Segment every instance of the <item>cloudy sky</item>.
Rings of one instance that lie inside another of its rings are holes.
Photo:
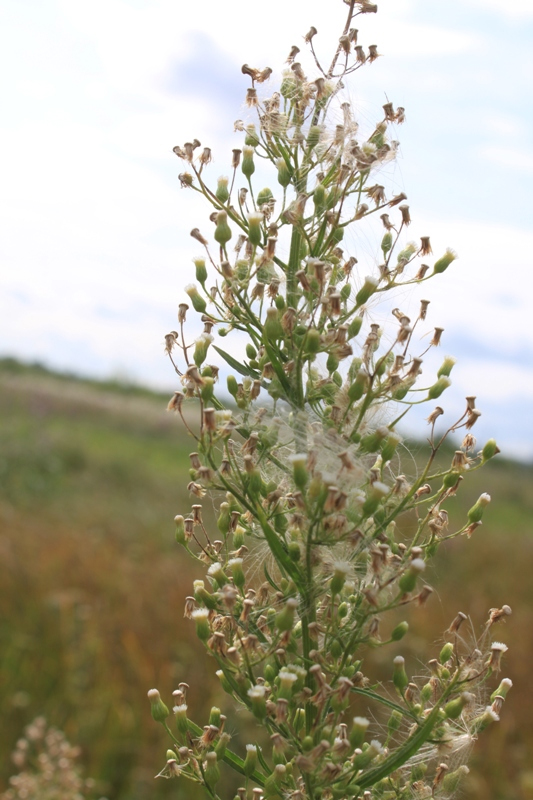
[[[176,326],[176,308],[191,277],[191,258],[199,252],[187,234],[192,226],[205,224],[206,213],[177,182],[181,166],[171,147],[195,137],[213,149],[212,180],[228,171],[230,150],[241,142],[233,132],[233,121],[245,114],[242,101],[248,82],[240,72],[242,62],[279,71],[292,44],[299,44],[311,24],[318,28],[317,46],[329,51],[346,9],[340,0],[276,0],[253,4],[246,0],[90,0],[4,0],[0,55],[2,63],[1,233],[0,353],[97,376],[119,375],[154,386],[172,388],[174,380],[162,351],[163,334]],[[406,108],[407,122],[397,131],[401,146],[398,158],[384,179],[408,195],[413,219],[412,237],[430,234],[436,255],[450,245],[460,254],[452,269],[423,292],[431,298],[431,323],[446,328],[442,354],[452,353],[458,360],[448,406],[460,408],[464,394],[476,394],[483,414],[478,431],[480,440],[494,434],[507,454],[533,459],[533,232],[532,228],[533,128],[533,3],[529,0],[449,0],[443,4],[418,0],[380,0],[378,14],[359,17],[360,40],[364,45],[376,43],[383,57],[359,72],[347,90],[361,121],[376,122],[387,99]],[[378,257],[379,239],[364,241],[368,258]]]

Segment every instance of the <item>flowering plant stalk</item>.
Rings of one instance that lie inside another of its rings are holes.
[[[243,777],[238,798],[388,798],[450,796],[467,770],[462,761],[471,743],[498,715],[511,682],[506,678],[480,707],[486,681],[499,671],[504,644],[489,641],[492,626],[510,613],[509,606],[491,610],[481,638],[474,646],[463,635],[464,613],[456,614],[423,679],[410,677],[397,643],[408,633],[408,622],[387,623],[388,612],[422,606],[433,592],[423,579],[426,564],[443,542],[477,529],[490,496],[482,494],[459,529],[449,529],[447,508],[468,472],[478,468],[499,451],[493,439],[478,453],[471,430],[480,414],[469,396],[464,413],[437,437],[436,422],[445,412],[432,404],[449,386],[454,359],[446,356],[433,381],[420,378],[423,355],[440,343],[442,329],[435,327],[430,344],[421,344],[430,302],[423,299],[414,319],[393,307],[390,326],[372,322],[377,299],[386,304],[399,287],[418,285],[444,272],[456,257],[450,249],[431,264],[431,239],[402,243],[411,219],[404,193],[389,198],[376,176],[397,149],[388,132],[404,120],[404,111],[387,102],[377,126],[362,138],[351,107],[341,96],[347,77],[378,57],[377,47],[359,45],[355,17],[378,11],[368,0],[344,0],[348,15],[330,62],[318,57],[315,27],[304,36],[314,75],[308,78],[293,46],[278,91],[262,92],[273,70],[242,66],[250,82],[245,104],[257,114],[257,123],[235,123],[245,142],[232,152],[231,173],[212,186],[206,179],[212,152],[195,140],[173,149],[186,166],[179,179],[185,189],[201,194],[210,208],[211,232],[191,231],[203,252],[195,261],[196,283],[185,288],[191,304],[205,331],[192,343],[185,332],[189,303],[179,305],[179,329],[166,336],[166,350],[182,383],[168,407],[179,414],[195,442],[188,489],[194,499],[190,513],[176,516],[176,538],[190,556],[207,566],[206,580],[197,580],[184,609],[217,667],[222,688],[257,720],[259,740],[240,753],[232,751],[223,713],[215,707],[203,728],[190,719],[184,682],[174,693],[173,721],[156,688],[149,692],[154,718],[164,725],[173,743],[161,776],[187,778],[202,784],[211,798],[223,797],[220,766],[223,762]],[[429,402],[429,459],[411,479],[401,472],[402,438],[396,429],[411,406]],[[381,262],[363,267],[341,248],[347,232],[371,218],[381,227]],[[391,645],[391,681],[382,685],[371,677],[373,649]],[[435,458],[448,436],[459,431],[466,435],[448,467]],[[203,520],[202,501],[208,492],[218,510],[215,534]],[[253,178],[257,165],[273,170],[272,188],[257,190]],[[183,407],[190,398],[199,412],[198,427]],[[215,344],[214,334],[235,340],[235,348]],[[226,393],[217,380],[221,366],[228,372]]]

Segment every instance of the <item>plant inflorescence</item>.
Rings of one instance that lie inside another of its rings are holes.
[[[478,529],[490,497],[483,493],[458,529],[450,524],[447,509],[465,477],[499,452],[493,439],[477,451],[472,430],[479,416],[474,397],[467,397],[464,412],[437,435],[445,410],[433,404],[449,386],[454,359],[447,356],[431,381],[421,377],[425,353],[441,344],[442,328],[427,331],[428,301],[423,299],[414,315],[392,306],[399,288],[421,284],[443,273],[457,256],[450,249],[433,259],[430,238],[404,242],[412,218],[403,192],[390,197],[378,178],[398,148],[390,133],[404,120],[404,110],[387,101],[377,124],[363,134],[343,92],[348,76],[380,57],[376,45],[360,45],[355,19],[378,10],[366,0],[344,0],[348,18],[328,62],[316,50],[317,31],[313,26],[304,37],[313,75],[309,78],[293,46],[277,92],[265,91],[273,70],[242,66],[249,83],[245,103],[257,121],[235,123],[245,142],[232,153],[230,174],[208,183],[211,150],[195,139],[173,149],[186,166],[178,178],[185,190],[201,194],[210,207],[209,228],[191,230],[202,252],[195,260],[196,282],[186,287],[189,302],[179,304],[179,329],[166,335],[166,350],[182,383],[168,407],[180,415],[194,441],[189,488],[193,501],[189,514],[176,516],[176,538],[190,556],[206,565],[206,579],[196,581],[184,609],[216,665],[222,688],[259,723],[258,738],[239,754],[231,748],[225,715],[215,707],[203,728],[190,719],[185,682],[174,693],[173,719],[156,688],[149,693],[154,718],[165,726],[173,742],[161,775],[201,782],[212,799],[222,796],[220,764],[225,763],[243,778],[238,798],[391,798],[451,796],[467,769],[463,761],[473,739],[498,716],[511,682],[503,679],[486,704],[485,682],[498,671],[506,645],[491,641],[491,627],[511,613],[508,606],[491,610],[482,635],[473,645],[464,633],[466,614],[456,614],[423,678],[410,676],[398,644],[409,631],[408,621],[398,621],[399,610],[424,606],[433,590],[423,579],[427,563],[443,542]],[[414,404],[429,403],[429,457],[413,477],[402,473],[400,422]],[[343,249],[349,233],[374,220],[381,232],[380,257],[372,264]],[[391,644],[390,681],[383,683],[372,677],[372,652]],[[459,431],[464,439],[445,467],[439,455],[444,442]],[[202,319],[204,331],[192,342],[185,331],[190,306]],[[204,498],[214,501],[217,519],[215,533],[203,519]],[[271,187],[257,190],[253,176],[270,168]],[[388,324],[373,321],[377,302],[391,315]],[[199,414],[197,425],[183,409],[189,400]],[[219,369],[227,371],[227,392],[220,386]]]

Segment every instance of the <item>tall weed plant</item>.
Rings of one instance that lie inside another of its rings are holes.
[[[449,526],[448,509],[465,478],[499,452],[494,439],[478,449],[472,430],[480,413],[470,396],[459,419],[448,420],[440,398],[449,387],[454,358],[446,357],[432,379],[421,374],[425,355],[441,343],[442,328],[429,328],[429,300],[407,313],[393,305],[399,290],[441,277],[457,256],[451,249],[434,257],[429,236],[405,242],[412,215],[403,193],[392,196],[379,179],[396,153],[395,130],[404,121],[404,110],[387,101],[375,126],[363,132],[344,91],[350,77],[379,58],[377,45],[360,44],[356,19],[378,11],[368,0],[335,0],[346,12],[345,24],[328,59],[318,47],[318,31],[312,26],[304,37],[308,66],[292,46],[278,89],[270,88],[272,69],[242,66],[248,82],[246,104],[256,121],[235,123],[243,141],[233,152],[227,176],[209,181],[211,150],[195,139],[173,149],[183,163],[181,186],[204,197],[208,219],[190,233],[199,245],[195,283],[185,288],[189,301],[179,304],[178,329],[166,335],[166,350],[182,383],[168,407],[180,415],[194,443],[190,458],[191,509],[175,518],[177,540],[191,558],[206,565],[205,579],[195,581],[184,608],[215,667],[223,689],[257,724],[257,738],[234,750],[225,715],[217,708],[199,725],[187,703],[187,682],[179,684],[168,709],[155,688],[149,691],[153,717],[165,727],[171,740],[160,776],[195,781],[214,799],[226,797],[223,763],[239,775],[238,799],[450,798],[468,770],[464,762],[477,735],[497,720],[512,681],[497,679],[506,645],[492,639],[492,628],[512,613],[508,605],[491,609],[479,636],[473,637],[467,615],[452,609],[441,643],[415,676],[407,666],[400,643],[409,632],[407,617],[430,600],[433,589],[424,579],[428,562],[447,540],[473,536],[491,498],[482,493],[459,529]],[[412,476],[402,466],[401,422],[411,407],[427,403],[428,462]],[[382,244],[375,264],[344,250],[348,232],[371,221]],[[445,468],[437,457],[444,442],[458,433],[463,442]],[[390,681],[377,680],[374,654],[389,648]],[[217,531],[205,525],[202,511],[207,500],[217,508]],[[199,315],[205,329],[194,341],[186,332],[191,313]],[[270,186],[260,189],[253,181],[258,167],[271,169]],[[190,400],[199,417],[197,426],[183,409]],[[378,305],[390,321],[374,322]],[[221,366],[227,375],[227,389],[218,378]]]

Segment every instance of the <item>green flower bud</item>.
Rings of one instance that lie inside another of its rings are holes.
[[[176,722],[177,728],[180,733],[185,734],[188,732],[189,726],[187,716],[187,704],[180,704],[182,705],[175,706],[173,710],[175,715]]]
[[[451,643],[446,643],[441,650],[439,656],[439,660],[442,665],[446,664],[451,658],[454,652],[454,645]]]
[[[452,249],[447,249],[445,255],[436,261],[434,265],[433,272],[435,274],[443,273],[448,267],[457,257],[456,253]]]
[[[509,690],[513,685],[511,680],[505,677],[501,682],[497,689],[493,692],[490,698],[491,703],[499,696],[505,699]]]
[[[383,483],[376,481],[369,488],[367,497],[363,504],[362,510],[365,517],[371,516],[377,509],[382,500],[389,494],[390,488]]]
[[[315,148],[319,141],[321,129],[318,125],[314,125],[310,127],[308,134],[306,143],[308,149],[311,150]]]
[[[343,646],[338,639],[334,639],[331,643],[329,647],[329,652],[332,657],[336,659],[341,657],[342,654],[343,656],[344,650]],[[344,710],[339,707],[339,708],[334,710]]]
[[[185,291],[188,295],[190,299],[194,309],[199,313],[205,313],[206,307],[206,301],[201,297],[195,284],[190,284],[185,287]]]
[[[365,740],[367,730],[370,724],[368,719],[361,717],[354,717],[352,728],[349,735],[350,744],[354,749],[361,748]]]
[[[266,318],[264,324],[264,337],[268,343],[271,343],[279,340],[283,338],[284,334],[280,319],[279,313],[277,307],[269,307],[266,312]]]
[[[328,371],[330,374],[336,371],[339,365],[339,358],[333,353],[329,353],[326,366]]]
[[[208,276],[205,259],[201,258],[193,259],[193,263],[195,264],[196,274],[196,279],[203,287]]]
[[[351,403],[359,401],[368,388],[370,383],[369,375],[365,369],[359,369],[356,375],[355,380],[350,386],[348,390],[348,396]]]
[[[262,232],[261,225],[263,221],[263,216],[261,212],[253,212],[248,215],[248,238],[251,244],[256,248],[261,243],[262,237]]]
[[[230,522],[230,517],[231,517],[229,504],[226,502],[222,502],[220,506],[218,519],[217,520],[217,525],[218,529],[222,535],[226,536],[229,530]]]
[[[391,634],[391,640],[395,641],[399,641],[404,638],[407,633],[409,629],[409,625],[405,620],[396,626],[393,630]]]
[[[230,394],[235,398],[239,390],[239,386],[237,380],[234,375],[229,374],[227,378],[227,387]]]
[[[282,187],[286,187],[291,183],[292,174],[290,169],[283,158],[279,158],[276,162],[278,173],[278,181]]]
[[[211,377],[204,377],[203,385],[200,390],[200,392],[202,399],[206,405],[210,405],[210,401],[212,400],[214,392],[214,379]]]
[[[246,744],[246,756],[244,762],[244,770],[245,776],[249,778],[253,773],[256,767],[257,759],[257,750],[256,746],[251,744]]]
[[[265,781],[265,785],[264,794],[266,798],[275,796],[280,797],[279,793],[286,776],[286,765],[279,763],[281,764],[277,764],[272,774],[267,777]]]
[[[459,697],[455,698],[447,703],[444,708],[444,713],[447,719],[458,719],[464,709],[472,700],[473,696],[467,692],[463,692]]]
[[[161,699],[160,692],[156,689],[150,689],[147,694],[150,701],[152,717],[157,722],[164,723],[170,712]]]
[[[223,670],[216,670],[216,674],[220,681],[223,689],[226,693],[232,695],[233,689],[230,683],[224,674]]]
[[[256,147],[259,143],[259,138],[255,128],[255,125],[252,123],[246,126],[245,144],[252,147]]]
[[[282,632],[292,630],[294,626],[296,611],[298,604],[297,600],[294,598],[289,598],[286,603],[283,609],[276,615],[275,622],[277,629]]]
[[[487,728],[491,723],[499,721],[499,717],[489,705],[481,715],[474,719],[471,725],[471,734],[475,736]]]
[[[460,474],[456,471],[450,471],[444,476],[443,480],[443,484],[444,488],[452,488],[456,484],[460,477]]]
[[[385,427],[381,427],[363,437],[362,438],[360,444],[360,451],[363,453],[372,453],[377,451],[384,438],[386,438],[389,433],[389,429]]]
[[[424,560],[420,558],[416,558],[411,561],[407,570],[400,578],[398,582],[399,589],[405,594],[410,593],[414,590],[418,577],[425,569],[426,565]]]
[[[369,298],[374,294],[377,289],[379,283],[378,279],[371,276],[367,276],[363,285],[356,295],[355,299],[356,307],[359,307],[368,301]]]
[[[341,289],[340,293],[341,295],[341,301],[346,302],[349,298],[351,294],[352,288],[350,284],[345,284]]]
[[[449,796],[454,795],[463,777],[470,773],[467,765],[460,765],[458,769],[445,775],[442,784],[444,793]]]
[[[340,593],[344,586],[350,570],[349,564],[340,561],[334,563],[333,568],[334,570],[333,575],[330,581],[330,589],[332,597],[334,597]]]
[[[381,243],[381,247],[383,254],[385,258],[392,247],[393,239],[391,231],[387,231],[384,235]]]
[[[193,584],[193,594],[198,603],[203,603],[207,609],[214,609],[217,605],[217,598],[206,590],[203,580],[196,580]]]
[[[431,684],[427,682],[420,691],[420,695],[421,699],[424,703],[429,701],[433,695],[433,688]]]
[[[321,343],[321,339],[319,331],[313,328],[310,328],[305,336],[304,349],[307,354],[311,354],[313,355],[318,353],[320,349]]]
[[[270,188],[266,187],[261,190],[258,194],[256,200],[257,205],[260,209],[262,205],[273,202],[274,198],[273,194]]]
[[[321,211],[325,206],[326,198],[326,189],[323,184],[318,184],[314,190],[313,195],[313,201],[317,210],[317,211]]]
[[[228,177],[222,176],[218,178],[217,187],[215,194],[220,203],[225,204],[229,198],[228,185],[229,181]]]
[[[439,397],[451,384],[451,380],[445,376],[441,376],[437,381],[437,382],[430,387],[428,393],[428,399],[435,399]]]
[[[278,674],[279,686],[277,696],[286,700],[290,700],[293,694],[295,684],[298,678],[294,672],[282,668]]]
[[[381,449],[381,454],[383,463],[389,462],[393,457],[399,444],[402,442],[402,438],[395,432],[391,432],[390,434],[384,442]]]
[[[225,246],[232,236],[232,233],[227,221],[228,216],[226,211],[219,211],[216,218],[216,226],[214,236],[215,241],[223,247]]]
[[[389,735],[393,734],[399,730],[403,717],[401,712],[394,710],[389,718],[387,726],[388,728]]]
[[[294,713],[293,724],[294,729],[297,736],[305,724],[305,710],[302,708],[297,708]]]
[[[201,641],[206,642],[211,635],[211,631],[208,619],[209,619],[209,613],[208,609],[200,608],[192,612],[192,617],[195,622],[197,636]]]
[[[406,245],[406,247],[399,252],[397,256],[397,261],[399,265],[403,265],[407,264],[415,253],[417,249],[417,245],[411,242]]]
[[[223,732],[220,736],[218,741],[215,747],[215,752],[219,761],[223,760],[225,755],[228,744],[231,739],[231,735],[227,733]]]
[[[221,722],[221,712],[220,708],[216,707],[212,707],[210,713],[209,720],[209,724],[220,728]]]
[[[365,748],[361,754],[356,755],[352,762],[354,769],[363,769],[369,765],[374,759],[384,751],[380,743],[373,739],[370,744]]]
[[[236,550],[243,545],[244,541],[245,533],[246,533],[245,529],[240,526],[237,526],[233,534],[233,546]]]
[[[359,332],[361,328],[363,320],[363,317],[358,315],[353,318],[349,325],[348,330],[348,339],[354,338]]]
[[[232,575],[233,581],[236,586],[241,589],[245,586],[245,577],[243,569],[243,558],[234,558],[229,560],[228,565]]]
[[[482,453],[482,464],[489,460],[496,455],[501,452],[496,443],[495,439],[489,439],[483,448]]]
[[[205,780],[209,787],[214,787],[220,779],[220,771],[217,762],[217,755],[215,751],[210,751],[205,756],[206,763],[204,771]]]
[[[469,523],[477,523],[481,521],[485,507],[490,503],[491,499],[490,495],[486,493],[483,493],[473,507],[468,511],[467,518]]]
[[[456,362],[456,359],[450,356],[446,356],[442,364],[437,373],[438,378],[443,377],[441,376],[449,377],[450,374]]]
[[[289,457],[293,470],[293,477],[296,487],[303,491],[307,484],[309,477],[307,467],[307,456],[304,454],[295,454]]]
[[[202,333],[196,341],[193,356],[194,361],[196,366],[200,367],[204,362],[207,356],[209,346],[213,340],[213,338],[210,334]]]
[[[401,656],[396,656],[393,661],[394,668],[393,673],[393,682],[398,691],[402,694],[407,686],[409,681],[405,668],[405,659]]]
[[[243,173],[247,178],[251,178],[251,177],[255,171],[255,166],[253,158],[255,152],[253,147],[244,144],[243,151],[243,156],[241,165],[241,169]]]

